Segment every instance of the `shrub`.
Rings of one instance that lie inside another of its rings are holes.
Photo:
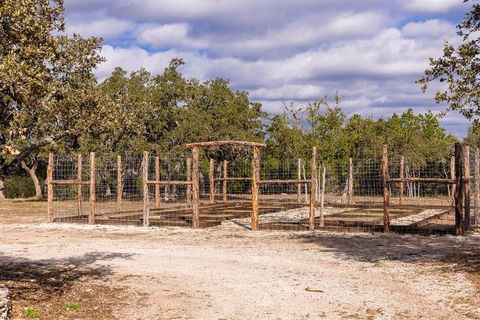
[[[18,176],[14,176],[12,177],[6,177],[5,181],[5,194],[6,198],[26,198],[35,196],[35,188],[32,180],[30,177]],[[39,178],[43,190],[44,187],[44,179]]]

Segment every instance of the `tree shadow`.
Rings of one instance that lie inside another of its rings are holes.
[[[435,263],[441,267],[447,267],[456,272],[466,272],[480,278],[480,237],[476,236],[461,237],[449,236],[421,236],[417,235],[383,234],[329,234],[317,233],[315,234],[296,234],[291,237],[304,242],[317,244],[322,247],[325,251],[332,252],[344,259],[351,259],[364,262],[397,261],[408,263]]]
[[[51,296],[60,296],[69,291],[75,283],[86,279],[91,280],[101,280],[114,273],[108,265],[93,265],[99,261],[110,261],[114,259],[131,259],[132,254],[100,252],[91,252],[83,255],[60,259],[46,259],[38,260],[6,256],[0,253],[0,283],[4,283],[9,288],[12,300],[20,300],[39,301]]]

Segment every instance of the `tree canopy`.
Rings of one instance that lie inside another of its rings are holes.
[[[418,81],[423,91],[427,90],[430,83],[437,80],[444,85],[440,90],[436,92],[435,99],[438,104],[443,102],[448,104],[448,110],[457,110],[468,119],[473,119],[478,120],[480,115],[480,40],[479,36],[480,26],[480,4],[474,3],[469,11],[461,22],[457,26],[457,35],[462,38],[462,42],[457,48],[448,42],[444,43],[443,56],[439,58],[430,58],[430,68],[425,71],[425,75]],[[470,0],[464,0],[465,3]]]

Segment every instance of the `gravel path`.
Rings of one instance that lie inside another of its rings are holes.
[[[108,301],[117,307],[103,319],[321,319],[417,319],[421,318],[450,319],[480,319],[479,269],[480,265],[480,236],[474,235],[467,238],[447,236],[441,237],[293,232],[250,232],[230,223],[207,230],[167,229],[148,229],[128,227],[85,226],[48,224],[32,225],[0,225],[0,268],[21,261],[34,262],[51,268],[76,262],[84,269],[96,269],[94,282],[126,291]],[[37,307],[45,315],[44,304],[40,301]]]

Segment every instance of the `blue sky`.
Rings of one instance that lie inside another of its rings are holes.
[[[284,101],[304,103],[326,96],[332,96],[338,91],[342,97],[342,105],[347,114],[359,113],[377,118],[403,112],[410,106],[417,112],[443,110],[433,100],[434,87],[424,95],[415,83],[428,65],[428,57],[441,56],[442,45],[445,40],[455,43],[459,40],[455,33],[455,26],[470,6],[461,0],[312,0],[173,0],[65,0],[68,33],[104,37],[102,54],[108,60],[97,69],[97,76],[101,81],[117,66],[133,71],[143,67],[153,73],[161,73],[172,57],[182,57],[187,64],[181,68],[186,76],[204,80],[217,77],[228,78],[233,88],[250,92],[251,99],[262,103],[266,111],[277,113],[282,111]],[[449,113],[441,121],[448,131],[459,136],[465,135],[469,123],[454,113]]]

